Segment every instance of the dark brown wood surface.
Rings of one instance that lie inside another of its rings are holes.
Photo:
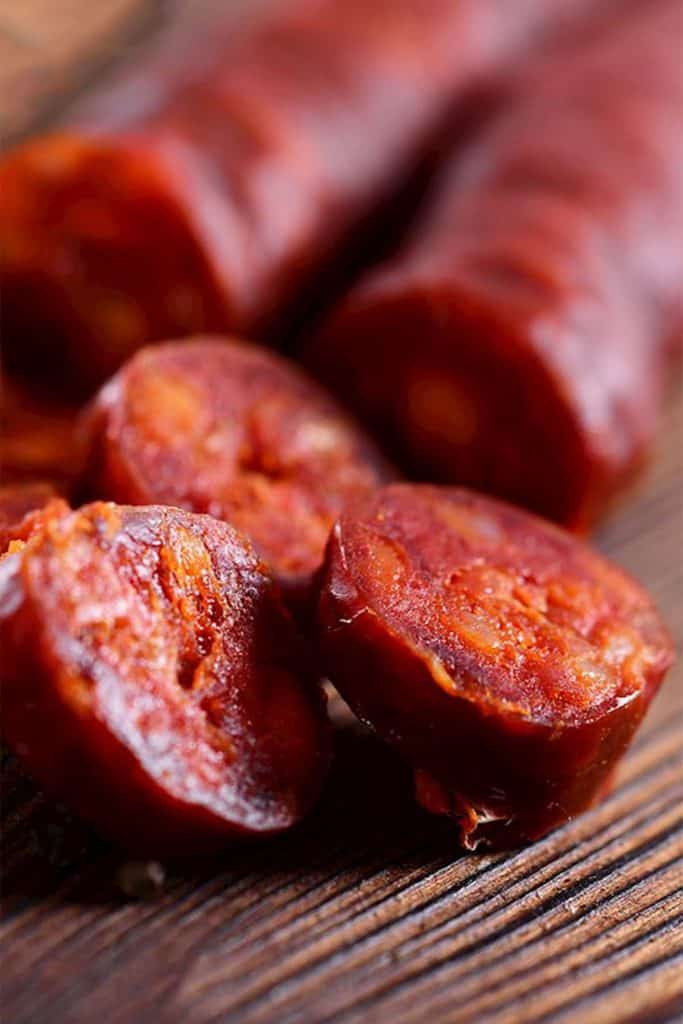
[[[7,1024],[143,1024],[346,1022],[514,1024],[542,1021],[594,1024],[683,1020],[683,663],[670,676],[622,767],[613,793],[600,807],[526,850],[492,857],[460,854],[448,823],[432,820],[413,805],[407,770],[336,705],[338,757],[318,811],[298,831],[269,844],[239,849],[197,867],[166,865],[167,882],[158,894],[143,902],[125,901],[116,882],[123,857],[41,795],[8,757],[2,767],[3,835],[0,1018]],[[601,547],[644,582],[659,601],[679,647],[683,646],[683,395],[678,385],[667,407],[655,463],[638,490],[597,538]],[[136,33],[149,5],[107,1],[117,15],[108,23],[98,4],[74,6],[99,13],[97,32],[80,25],[78,46],[69,33],[55,32],[69,43],[59,60],[46,23],[33,66],[59,67],[50,80],[60,88],[49,98],[42,87],[19,105],[8,62],[0,74],[5,121],[16,132],[83,81],[81,69],[121,44],[121,32]],[[19,12],[22,32],[34,33],[29,8],[42,18],[75,7],[64,0],[0,0],[0,53],[11,53]]]

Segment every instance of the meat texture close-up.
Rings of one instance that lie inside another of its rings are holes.
[[[51,484],[40,482],[8,484],[0,486],[0,556],[4,553],[13,542],[21,544],[30,538],[34,533],[41,529],[45,519],[68,510],[68,505]]]

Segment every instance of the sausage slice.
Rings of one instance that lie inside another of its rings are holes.
[[[85,419],[86,466],[84,487],[88,496],[135,504],[166,503],[230,521],[248,535],[289,596],[296,601],[307,596],[312,575],[320,565],[330,528],[345,506],[390,478],[391,472],[369,440],[322,390],[286,360],[258,347],[224,339],[205,338],[150,347],[137,354],[101,392]]]
[[[282,610],[270,579],[246,540],[233,528],[212,518],[161,507],[136,508],[97,503],[49,519],[42,530],[0,563],[0,639],[4,738],[39,782],[112,837],[135,850],[166,855],[207,851],[234,837],[275,834],[297,822],[311,806],[326,772],[328,741],[323,703],[287,614]]]
[[[415,769],[417,798],[430,810],[456,817],[464,846],[507,846],[539,837],[594,803],[627,746],[672,660],[671,642],[649,598],[634,581],[567,533],[518,509],[461,489],[395,484],[376,493],[340,519],[331,536],[323,574],[319,610],[320,639],[329,676],[356,713],[409,758]]]

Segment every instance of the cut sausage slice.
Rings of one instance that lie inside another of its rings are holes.
[[[207,338],[148,347],[136,355],[102,391],[85,417],[86,454],[85,487],[89,496],[136,504],[165,503],[226,519],[248,535],[289,596],[296,602],[306,598],[313,572],[319,567],[331,525],[347,505],[389,479],[391,472],[369,440],[325,393],[292,364],[258,347],[223,339]]]
[[[331,537],[323,573],[319,611],[320,639],[329,676],[357,714],[409,758],[416,770],[417,798],[430,810],[458,818],[464,845],[473,849],[479,843],[503,846],[537,838],[595,802],[628,743],[672,660],[671,642],[649,598],[633,580],[565,532],[514,507],[458,489],[396,484],[381,490],[339,520]]]
[[[111,836],[133,849],[165,855],[203,852],[235,837],[273,834],[295,824],[310,807],[321,786],[327,762],[327,727],[321,694],[314,682],[288,615],[282,609],[270,579],[248,544],[234,528],[211,518],[162,507],[135,508],[98,503],[53,518],[18,552],[6,555],[0,566],[0,637],[4,737],[38,781]]]

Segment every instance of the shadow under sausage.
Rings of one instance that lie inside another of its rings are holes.
[[[164,885],[142,886],[141,896],[147,897],[211,882],[228,890],[249,876],[265,894],[273,883],[295,876],[330,874],[343,869],[364,876],[371,865],[382,863],[396,871],[460,856],[452,823],[429,816],[413,801],[411,769],[353,718],[337,697],[332,702],[335,755],[330,773],[315,809],[301,824],[281,836],[265,841],[235,844],[219,854],[193,861],[163,860]],[[2,757],[0,823],[2,839],[0,854],[0,910],[5,921],[30,905],[59,902],[118,906],[132,895],[120,883],[131,862],[126,852],[99,836],[91,827],[40,791],[10,753]]]

